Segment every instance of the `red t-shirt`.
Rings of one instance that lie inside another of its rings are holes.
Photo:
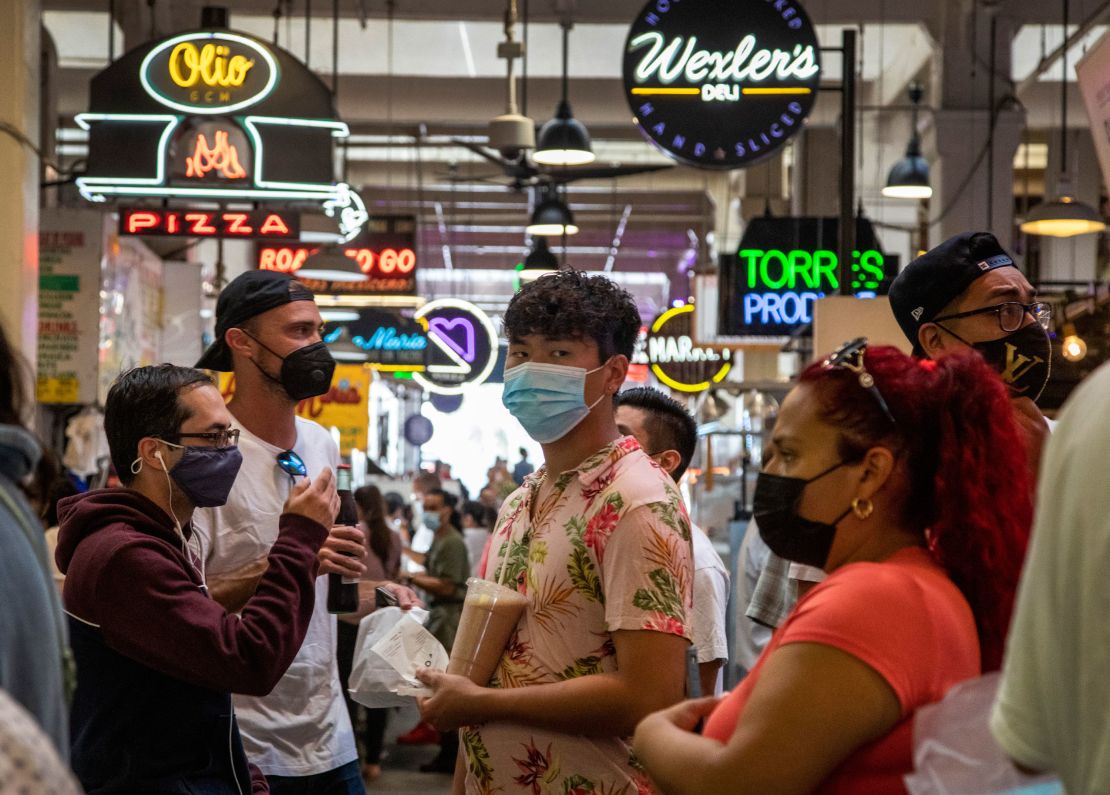
[[[820,643],[843,650],[875,669],[893,689],[901,706],[901,720],[889,734],[857,750],[816,789],[824,795],[832,793],[906,793],[901,777],[912,771],[912,716],[918,707],[940,700],[952,685],[980,674],[980,652],[973,615],[963,595],[923,548],[907,548],[880,563],[854,563],[837,570],[805,596],[775,634],[750,674],[718,705],[708,720],[703,734],[726,743],[730,738],[766,660],[781,645],[800,642]]]

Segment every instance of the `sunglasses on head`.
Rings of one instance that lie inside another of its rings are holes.
[[[875,384],[873,376],[867,372],[864,363],[864,356],[868,343],[867,337],[860,337],[843,344],[839,349],[824,360],[823,367],[830,369],[844,369],[858,375],[858,384],[872,395],[882,411],[892,424],[897,424],[894,417],[881,393]]]
[[[290,476],[291,482],[295,482],[296,477],[307,477],[307,468],[302,458],[292,450],[288,450],[277,454],[276,461],[279,468],[284,472]]]

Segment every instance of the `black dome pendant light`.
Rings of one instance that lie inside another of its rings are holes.
[[[555,117],[544,124],[539,133],[536,148],[531,158],[538,164],[553,166],[571,166],[588,164],[595,160],[588,131],[584,125],[574,118],[568,100],[568,40],[571,23],[569,19],[564,19],[561,24],[562,28],[562,95]]]

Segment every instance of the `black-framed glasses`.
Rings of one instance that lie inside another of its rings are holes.
[[[290,476],[291,482],[295,482],[296,477],[307,477],[307,468],[303,460],[297,453],[292,450],[286,450],[276,455],[276,461],[280,469]]]
[[[934,318],[932,322],[970,317],[983,314],[996,313],[1001,331],[1009,333],[1019,330],[1024,325],[1026,314],[1031,315],[1036,322],[1047,330],[1052,314],[1051,304],[1037,301],[1026,304],[1010,301],[974,310],[947,315]]]
[[[863,336],[849,342],[844,343],[839,349],[824,360],[823,366],[832,369],[844,369],[858,375],[858,383],[872,395],[882,411],[892,424],[897,423],[889,407],[875,383],[873,376],[867,372],[864,363],[864,354],[868,345],[868,340]]]
[[[180,433],[176,434],[176,438],[181,439],[193,438],[206,440],[212,443],[214,447],[218,447],[237,446],[240,435],[240,429],[229,428],[221,431],[190,433]]]

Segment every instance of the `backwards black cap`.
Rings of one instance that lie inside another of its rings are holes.
[[[897,322],[913,346],[916,354],[922,354],[918,341],[918,329],[937,316],[943,308],[965,291],[975,280],[994,269],[1017,265],[992,234],[985,232],[970,232],[953,237],[910,262],[893,281],[889,290],[889,301]]]
[[[218,371],[231,371],[233,367],[231,352],[225,341],[226,332],[252,318],[269,310],[295,301],[314,300],[313,293],[301,283],[287,274],[264,270],[252,270],[239,275],[222,290],[217,300],[215,340],[198,361],[195,367]]]

